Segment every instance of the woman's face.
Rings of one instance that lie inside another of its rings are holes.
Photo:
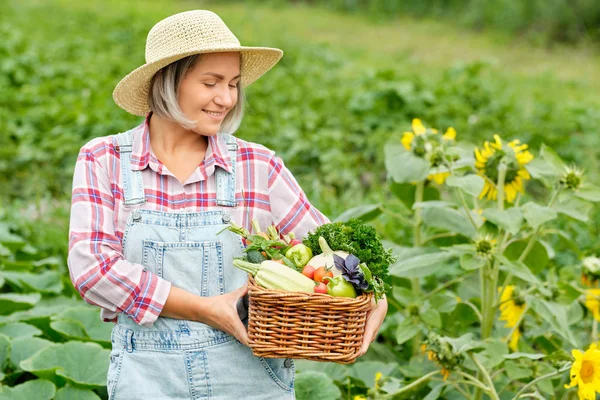
[[[200,59],[181,81],[179,92],[179,104],[186,117],[198,121],[196,127],[193,131],[202,135],[211,136],[217,134],[226,115],[235,105],[238,99],[238,86],[240,79],[240,54],[236,52],[227,52],[225,53],[210,53],[201,55]]]

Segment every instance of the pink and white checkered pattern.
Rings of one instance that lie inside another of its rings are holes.
[[[161,312],[170,290],[171,283],[145,269],[142,265],[130,263],[123,258],[122,243],[127,219],[133,208],[124,205],[120,157],[113,144],[113,135],[94,139],[81,148],[74,170],[68,264],[72,282],[86,302],[102,308],[102,320],[115,322],[118,313],[126,313],[141,325],[152,325]],[[163,212],[190,213],[217,210],[228,211],[235,223],[250,228],[250,221],[255,217],[264,228],[273,222],[283,235],[293,231],[298,238],[329,220],[311,204],[291,173],[275,153],[263,146],[236,138],[239,148],[237,155],[236,196],[238,207],[217,207],[214,173],[217,166],[231,172],[231,162],[224,139],[217,136],[209,137],[205,159],[183,184],[156,158],[151,148],[148,123],[151,113],[135,130],[131,158],[131,169],[141,171],[147,200],[141,208]]]

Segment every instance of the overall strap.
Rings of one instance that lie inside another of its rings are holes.
[[[121,174],[123,183],[124,201],[124,205],[132,205],[141,204],[146,202],[141,171],[138,170],[134,171],[131,167],[131,158],[133,138],[133,129],[126,132],[120,133],[116,136],[116,141],[115,150],[120,153]]]
[[[237,207],[237,203],[235,199],[236,185],[236,164],[238,145],[234,136],[227,134],[221,134],[226,141],[231,162],[232,170],[230,174],[225,170],[219,167],[215,168],[216,184],[216,202],[220,206]]]

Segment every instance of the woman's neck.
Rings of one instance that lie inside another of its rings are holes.
[[[149,122],[150,144],[155,153],[167,154],[170,155],[200,151],[205,153],[208,143],[208,138],[193,131],[185,129],[177,123],[160,117],[152,113]]]

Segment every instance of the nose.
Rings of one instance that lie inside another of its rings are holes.
[[[234,101],[234,96],[228,85],[226,85],[225,89],[222,90],[215,96],[214,101],[217,105],[219,105],[223,107],[230,108],[234,105],[235,99]]]

